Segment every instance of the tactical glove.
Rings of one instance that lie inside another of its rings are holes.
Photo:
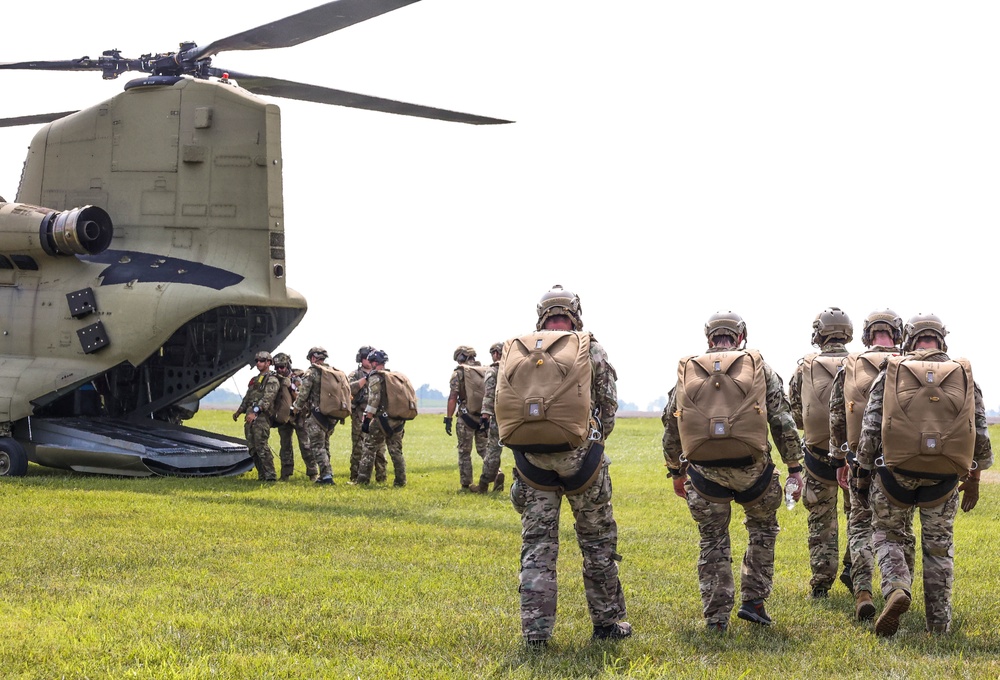
[[[870,498],[871,474],[869,470],[867,475],[862,477],[854,477],[851,482],[855,494],[862,506],[866,510],[870,508]]]
[[[484,431],[488,431],[490,427],[490,417],[486,415],[481,415],[479,430]]]
[[[445,416],[443,420],[445,426],[445,430],[447,435],[452,436],[452,432],[453,418],[449,416]]]
[[[964,512],[968,512],[974,509],[979,499],[979,479],[968,478],[960,485],[958,490],[962,492],[961,507]]]
[[[371,418],[365,418],[362,423],[361,427],[361,431],[366,434],[370,432],[370,424],[372,420]]]
[[[240,412],[234,412],[232,415],[233,420],[234,422],[238,420],[240,414],[238,413]]]

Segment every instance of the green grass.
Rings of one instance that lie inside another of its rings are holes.
[[[839,583],[827,601],[809,601],[804,508],[780,509],[775,590],[767,605],[778,625],[762,630],[734,618],[726,638],[704,633],[695,569],[698,534],[682,500],[672,495],[662,462],[658,420],[621,419],[610,442],[624,586],[635,637],[620,644],[592,644],[571,514],[564,503],[558,620],[552,645],[543,653],[526,652],[520,643],[517,584],[520,524],[506,497],[459,495],[454,439],[445,435],[439,417],[427,415],[409,424],[404,442],[410,482],[406,488],[346,486],[350,434],[346,427],[334,434],[332,446],[337,487],[318,488],[305,479],[300,458],[292,482],[265,486],[250,477],[201,479],[119,479],[66,473],[32,465],[27,477],[0,481],[0,678],[176,678],[687,677],[706,678],[943,677],[996,678],[1000,673],[1000,554],[993,539],[1000,515],[1000,485],[984,483],[979,508],[958,518],[953,634],[934,638],[923,632],[922,587],[915,583],[914,605],[896,637],[885,642],[852,619],[853,601]],[[202,411],[192,425],[240,435],[228,412]],[[742,556],[746,535],[738,509],[733,521],[734,556]]]

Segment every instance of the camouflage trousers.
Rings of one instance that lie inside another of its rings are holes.
[[[837,484],[823,481],[806,472],[804,476],[805,487],[802,494],[802,503],[809,513],[807,520],[808,533],[807,538],[811,571],[810,588],[829,590],[835,582],[840,559],[839,552],[839,529],[837,501],[839,494],[843,492],[843,506],[845,517],[849,525],[851,503],[849,493]],[[843,558],[845,570],[852,574],[852,557],[848,541]]]
[[[473,471],[471,453],[474,443],[478,455],[482,458],[486,452],[488,435],[485,431],[471,428],[463,421],[461,417],[457,415],[455,423],[455,433],[457,441],[458,463],[460,478],[460,484],[465,487],[473,484]]]
[[[942,504],[932,507],[901,507],[891,502],[884,489],[880,478],[876,477],[872,484],[871,501],[873,516],[873,546],[881,574],[882,593],[886,598],[893,589],[900,588],[911,594],[914,571],[913,520],[915,512],[919,512],[921,528],[921,547],[925,612],[928,629],[948,630],[952,616],[951,596],[954,577],[954,524],[959,502],[958,490],[953,491]],[[928,480],[921,480],[894,474],[897,483],[907,489],[933,484]]]
[[[559,525],[562,493],[539,490],[527,485],[517,472],[510,492],[512,503],[522,518],[522,541],[519,591],[522,634],[526,640],[546,640],[550,638],[555,624],[557,597],[557,560],[559,548]],[[618,532],[611,505],[612,485],[608,469],[609,461],[606,456],[602,468],[592,486],[581,493],[566,496],[575,519],[574,527],[583,558],[583,583],[591,620],[594,626],[612,625],[626,617],[625,599],[619,576],[617,546]],[[565,478],[574,472],[549,466]],[[577,452],[550,455],[554,459],[571,456]],[[542,468],[537,456],[530,462]]]
[[[352,413],[351,422],[352,450],[350,460],[350,481],[357,481],[358,471],[363,449],[363,438],[367,436],[361,430],[363,419],[363,408]],[[385,482],[387,475],[387,463],[384,444],[375,454],[374,465],[376,482]]]
[[[269,446],[270,422],[266,416],[259,415],[250,423],[245,421],[245,437],[247,441],[250,454],[253,460],[259,479],[264,480],[273,480],[277,479],[274,463],[273,453]]]
[[[873,593],[874,565],[874,550],[872,545],[873,523],[873,513],[871,508],[866,509],[856,497],[852,489],[850,493],[851,503],[847,531],[848,547],[851,553],[850,572],[853,580],[855,593],[864,590]],[[901,544],[910,572],[913,572],[915,539],[911,526],[901,534],[902,538]],[[853,475],[849,475],[849,479],[853,479]]]
[[[731,521],[732,503],[718,503],[702,498],[688,478],[685,487],[688,507],[700,533],[700,551],[697,567],[704,617],[708,624],[723,623],[728,625],[735,598],[735,591],[729,527]],[[783,494],[778,472],[774,471],[768,488],[759,498],[742,506],[745,514],[744,522],[749,537],[740,572],[740,586],[741,600],[767,599],[772,591],[776,537],[778,533],[777,510],[781,503]],[[744,468],[699,468],[707,478],[737,492],[751,487],[764,471],[764,465],[757,464]],[[730,480],[724,479],[726,469],[732,471]],[[748,474],[736,474],[741,470],[746,470]]]
[[[356,481],[360,484],[370,483],[372,471],[378,452],[386,448],[393,465],[394,479],[394,486],[404,486],[407,482],[405,461],[403,455],[402,445],[405,429],[401,427],[398,432],[387,434],[376,417],[371,423],[369,433],[362,438],[362,452]],[[403,425],[405,421],[390,419],[389,424],[394,428]]]
[[[318,474],[317,464],[313,460],[310,452],[308,434],[304,426],[295,421],[291,421],[285,424],[277,426],[280,444],[279,457],[281,464],[280,478],[292,477],[294,470],[293,432],[297,438],[300,454],[306,469],[306,475],[312,478]]]
[[[494,483],[501,467],[501,457],[503,448],[499,440],[499,433],[495,418],[491,418],[487,438],[487,442],[483,456],[483,462],[479,485],[484,491],[492,483]]]
[[[332,470],[329,451],[329,441],[335,427],[333,423],[329,429],[323,426],[312,414],[306,416],[304,426],[308,437],[310,454],[321,478],[332,477]]]

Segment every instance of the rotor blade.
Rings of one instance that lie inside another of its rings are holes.
[[[55,61],[40,61],[10,62],[0,63],[0,70],[10,69],[29,70],[52,70],[67,71],[90,70],[103,70],[103,66],[97,61],[85,57],[80,59]]]
[[[206,58],[223,51],[267,49],[294,46],[413,3],[420,0],[334,0],[318,7],[218,40],[205,47],[197,48],[191,55],[185,54],[185,58],[195,61]]]
[[[479,125],[486,124],[506,124],[512,121],[457,112],[354,93],[281,79],[241,74],[229,71],[230,77],[235,78],[240,86],[253,93],[272,96],[403,115]]]
[[[42,114],[0,119],[0,127],[10,127],[51,122],[72,114],[77,111],[65,111],[67,112]]]

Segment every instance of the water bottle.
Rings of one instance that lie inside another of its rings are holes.
[[[795,492],[799,490],[799,484],[798,480],[790,476],[786,481],[785,488],[785,503],[788,510],[793,510],[796,504],[796,501],[794,497]]]

